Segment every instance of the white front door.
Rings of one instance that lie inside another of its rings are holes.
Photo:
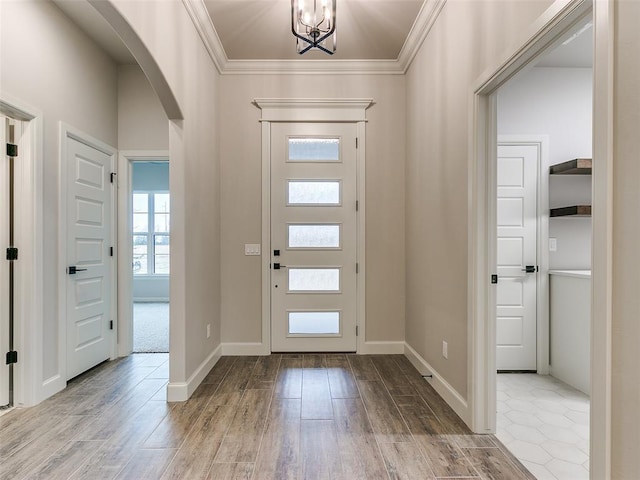
[[[9,306],[10,302],[9,295],[9,262],[0,257],[0,406],[9,405],[9,367],[6,363],[5,356],[9,349]],[[0,163],[0,245],[3,253],[10,246],[9,229],[9,158],[6,154],[8,119],[0,115],[0,146],[3,150]]]
[[[537,319],[536,303],[537,299],[537,177],[539,157],[538,145],[502,145],[498,144],[497,171],[497,266],[498,280],[496,300],[496,343],[497,347],[496,364],[498,370],[515,370],[536,371]],[[534,271],[527,272],[527,266]]]
[[[356,351],[356,214],[356,123],[273,123],[271,129],[271,351]]]
[[[110,327],[111,315],[111,294],[112,264],[110,255],[112,192],[111,176],[113,156],[70,137],[66,137],[67,187],[67,340],[67,379],[72,378],[110,357],[112,338]]]

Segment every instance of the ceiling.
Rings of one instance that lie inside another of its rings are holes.
[[[337,22],[338,44],[336,54],[332,56],[319,52],[310,51],[301,56],[297,54],[290,24],[291,0],[182,0],[220,72],[283,71],[302,68],[326,70],[330,63],[334,71],[358,71],[404,73],[443,5],[444,0],[337,0]],[[53,0],[60,9],[119,64],[137,64],[136,60],[104,19],[86,0]],[[590,67],[592,62],[592,28],[583,28],[591,19],[586,19],[577,25],[574,31],[583,31],[578,35],[568,34],[537,62],[535,66],[556,67]]]
[[[289,60],[302,58],[296,51],[294,38],[291,32],[291,0],[204,0],[205,6],[229,60]],[[424,0],[337,0],[336,15],[337,48],[335,54],[329,58],[339,60],[396,60],[422,7]],[[310,51],[304,54],[304,59],[327,59],[329,55],[318,51]]]

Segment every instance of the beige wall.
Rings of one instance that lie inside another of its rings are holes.
[[[0,2],[0,56],[2,67],[0,71],[0,86],[3,95],[7,94],[43,113],[44,243],[44,315],[42,328],[43,338],[43,378],[34,379],[39,384],[64,372],[64,366],[59,365],[58,338],[59,319],[58,312],[58,247],[59,221],[60,121],[64,122],[112,146],[117,148],[117,68],[114,62],[81,31],[51,2],[25,0],[20,2]]]
[[[640,84],[640,1],[615,1],[614,93],[613,206],[613,305],[612,352],[612,479],[640,479],[640,455],[638,455],[640,442],[640,367],[638,359],[638,346],[640,342],[640,249],[640,218],[637,211],[640,200],[640,96],[637,89]]]
[[[496,64],[507,47],[512,46],[523,29],[531,24],[550,5],[550,1],[458,1],[447,2],[407,74],[406,247],[407,263],[406,286],[406,341],[452,386],[463,396],[467,396],[467,351],[468,347],[467,298],[468,266],[467,262],[468,218],[467,168],[469,145],[470,94],[474,82],[488,66]],[[443,340],[448,342],[448,360],[441,355]]]
[[[114,4],[138,34],[153,56],[176,98],[184,117],[171,123],[169,130],[170,174],[172,201],[171,318],[171,350],[170,383],[179,386],[189,379],[220,344],[220,175],[218,155],[218,74],[182,2],[133,2],[125,0],[113,0]],[[211,337],[206,339],[206,326],[211,324]]]
[[[372,76],[348,75],[333,76],[311,75],[223,75],[221,79],[220,141],[223,183],[222,188],[222,342],[261,342],[261,269],[259,257],[244,256],[244,243],[261,243],[261,141],[260,110],[250,103],[256,98],[373,98],[375,104],[367,112],[366,143],[366,283],[367,341],[404,341],[404,229],[405,85],[403,76],[394,75]],[[263,245],[263,255],[269,254],[267,245]]]
[[[138,65],[120,65],[118,69],[118,146],[119,150],[169,150],[168,119],[157,96],[145,75]]]

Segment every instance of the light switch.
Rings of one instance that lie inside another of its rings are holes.
[[[557,251],[557,239],[555,238],[549,238],[549,250],[550,252],[554,252]]]
[[[245,255],[250,256],[259,256],[261,253],[261,245],[259,244],[245,244]]]

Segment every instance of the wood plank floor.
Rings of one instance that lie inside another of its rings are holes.
[[[266,357],[222,357],[187,403],[166,403],[168,354],[138,354],[99,366],[72,381],[65,391],[30,409],[16,409],[0,416],[0,479],[261,479],[335,479],[346,480],[409,479],[432,480],[444,478],[526,480],[535,479],[492,435],[474,435],[402,355],[375,356],[299,354],[273,355]]]

